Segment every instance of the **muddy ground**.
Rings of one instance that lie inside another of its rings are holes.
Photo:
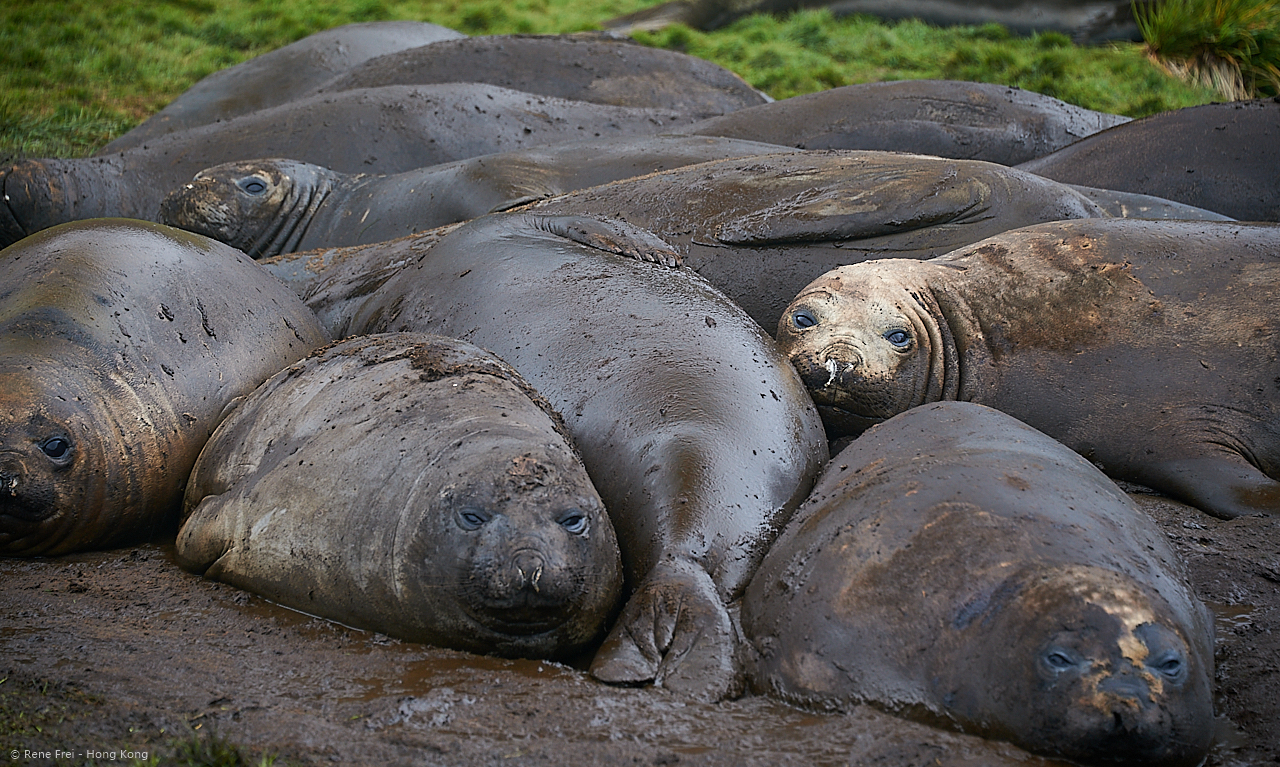
[[[403,643],[285,610],[244,592],[187,574],[173,563],[171,542],[160,541],[132,548],[53,559],[0,559],[0,759],[13,764],[130,764],[132,759],[167,760],[179,743],[211,732],[257,762],[268,754],[279,764],[410,765],[818,765],[1050,765],[1009,746],[916,725],[865,708],[843,716],[810,713],[754,696],[718,704],[697,703],[653,688],[619,689],[598,684],[573,666],[482,657]],[[1253,517],[1224,522],[1162,499],[1137,495],[1188,561],[1197,591],[1217,614],[1217,710],[1221,735],[1209,765],[1280,764],[1280,519]]]

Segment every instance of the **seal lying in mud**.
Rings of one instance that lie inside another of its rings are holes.
[[[807,149],[850,149],[895,151],[1013,165],[1046,155],[1112,126],[1130,122],[1130,118],[1084,109],[1041,94],[1010,87],[981,83],[941,80],[913,80],[849,85],[747,108],[718,117],[710,117],[677,132],[738,138]],[[1098,186],[1108,186],[1085,181],[1076,183]]]
[[[763,328],[775,328],[785,306],[806,284],[836,266],[877,258],[929,258],[1004,231],[1039,222],[1106,215],[1104,211],[1072,188],[992,163],[871,151],[812,151],[803,153],[769,154],[705,163],[586,189],[532,205],[529,210],[541,214],[598,215],[621,219],[658,234],[682,253],[685,263],[745,309]]]
[[[852,433],[916,405],[946,399],[975,401],[1005,411],[1082,453],[1113,477],[1140,483],[1220,517],[1280,512],[1280,256],[1280,225],[1096,219],[1045,224],[1008,232],[929,261],[884,260],[842,267],[821,276],[797,296],[778,325],[777,338],[808,386],[832,435]]]
[[[477,157],[388,176],[342,174],[320,166],[288,160],[267,159],[228,163],[201,171],[192,182],[169,194],[160,204],[160,222],[213,237],[258,258],[302,250],[373,243],[388,240],[578,189],[711,160],[787,150],[773,145],[717,137],[655,136],[576,142]]]
[[[177,540],[177,560],[182,567],[307,612],[404,639],[476,652],[528,657],[564,657],[597,638],[621,596],[622,574],[615,535],[604,508],[555,412],[512,368],[486,352],[456,340],[416,333],[356,337],[329,347],[274,375],[239,405],[211,437],[194,468],[186,493],[186,517]]]
[[[191,467],[229,402],[329,340],[311,312],[289,290],[238,251],[203,237],[143,221],[104,220],[64,225],[29,238],[0,252],[0,555],[52,555],[107,546],[158,532],[173,521]]]
[[[1090,763],[1196,764],[1204,758],[1213,736],[1213,625],[1160,528],[1102,473],[1059,443],[1000,412],[972,403],[946,402],[914,408],[868,430],[835,457],[766,556],[742,600],[742,626],[759,656],[749,665],[756,689],[795,703],[830,710],[864,702],[903,716],[1014,743],[1034,752]]]
[[[163,196],[189,182],[198,171],[226,162],[263,157],[280,157],[321,165],[341,172],[391,174],[496,152],[597,138],[661,134],[695,119],[673,111],[611,106],[528,94],[485,84],[450,83],[415,86],[388,86],[309,97],[221,122],[167,135],[143,145],[103,157],[26,160],[0,170],[0,246],[65,221],[112,216],[156,220]]]
[[[150,118],[108,144],[96,154],[107,155],[151,141],[163,135],[224,120],[254,111],[277,106],[310,94],[317,87],[365,61],[397,51],[464,37],[462,33],[430,23],[409,21],[385,21],[348,24],[315,33],[290,44],[213,73],[196,83]]]
[[[637,260],[670,261],[676,255],[650,234],[617,222],[513,213],[489,214],[448,231],[346,249],[343,264],[363,263],[367,274],[353,279],[337,270],[314,290],[308,302],[339,336],[392,331],[432,332],[464,339],[496,354],[516,368],[562,414],[616,530],[631,597],[592,665],[592,674],[609,682],[655,681],[669,688],[712,699],[730,693],[738,681],[732,627],[725,605],[737,598],[779,526],[802,500],[827,456],[825,433],[802,384],[769,337],[734,304],[693,273]]]

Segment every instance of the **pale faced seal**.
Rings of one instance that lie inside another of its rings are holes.
[[[790,98],[706,119],[678,132],[739,138],[808,149],[851,149],[896,151],[1014,165],[1048,154],[1105,129],[1129,121],[1127,117],[1087,110],[1041,94],[1010,87],[981,83],[940,80],[920,80],[855,84]],[[1084,181],[1092,186],[1112,186]]]
[[[289,160],[269,159],[228,163],[201,171],[192,182],[169,194],[160,204],[160,222],[215,238],[258,258],[313,248],[380,242],[590,186],[707,161],[786,150],[774,145],[718,137],[656,136],[576,142],[477,157],[386,176],[342,174],[316,165]]]
[[[140,146],[97,158],[26,160],[0,170],[0,246],[58,223],[113,215],[155,221],[162,197],[190,181],[198,171],[226,162],[261,157],[280,157],[321,165],[340,172],[390,174],[497,152],[595,138],[661,134],[693,120],[675,111],[611,106],[528,94],[485,84],[450,83],[415,86],[389,86],[313,96],[218,123],[169,134]]]
[[[674,51],[645,47],[631,40],[591,32],[566,35],[491,35],[452,40],[431,46],[391,52],[358,65],[318,87],[318,91],[331,93],[355,88],[464,81],[486,83],[525,92],[610,105],[670,109],[692,115],[713,116],[772,101],[729,70],[705,60]]]
[[[385,243],[344,249],[343,264],[365,263],[366,276],[354,280],[336,272],[314,290],[308,301],[340,335],[393,331],[434,332],[467,340],[500,356],[518,370],[562,414],[615,526],[631,597],[591,667],[597,677],[610,682],[656,682],[705,698],[723,696],[737,684],[732,627],[725,605],[737,598],[777,529],[804,497],[827,455],[825,434],[804,388],[771,339],[742,310],[691,271],[637,261],[636,256],[668,262],[675,254],[650,234],[617,222],[499,212],[463,224],[442,235],[414,235]]]
[[[1280,99],[1262,99],[1189,107],[1162,113],[1106,130],[1063,149],[1020,165],[1021,169],[1064,182],[1152,195],[1224,214],[1243,221],[1280,221],[1280,116]]]
[[[1106,215],[1102,209],[1072,189],[997,164],[872,151],[812,151],[800,153],[760,155],[700,164],[574,192],[530,207],[540,214],[600,215],[621,219],[656,233],[682,253],[686,264],[740,305],[765,329],[775,328],[785,306],[807,283],[836,266],[875,258],[929,258],[1006,230],[1039,222]]]
[[[622,572],[615,535],[604,508],[555,412],[510,366],[470,344],[420,333],[356,337],[329,347],[274,375],[239,405],[218,428],[199,457],[186,490],[185,519],[177,540],[177,560],[183,567],[310,613],[404,639],[476,652],[525,657],[564,657],[597,638],[621,596]]]
[[[315,318],[293,293],[239,252],[207,238],[145,222],[104,220],[65,225],[33,236],[0,252],[0,553],[7,555],[52,555],[109,545],[157,532],[172,523],[190,468],[229,402],[328,340]]]
[[[917,407],[872,428],[836,456],[764,559],[742,601],[742,626],[760,656],[752,666],[754,687],[796,703],[830,710],[866,702],[903,716],[1015,743],[1034,752],[1090,763],[1195,764],[1204,759],[1213,736],[1213,625],[1160,528],[1102,473],[1064,446],[999,411],[970,403],[950,402]]]
[[[370,59],[401,50],[464,37],[462,33],[434,24],[411,21],[385,21],[348,24],[315,33],[290,44],[213,73],[199,81],[147,120],[103,147],[97,154],[106,155],[141,145],[163,135],[232,118],[247,113],[280,105],[307,95],[332,78]]]
[[[946,399],[973,401],[1001,409],[1082,453],[1113,477],[1142,484],[1221,517],[1280,512],[1280,340],[1276,308],[1280,287],[1280,225],[1095,219],[1039,225],[1009,232],[928,261],[883,260],[838,268],[818,278],[797,296],[778,325],[777,339],[807,383],[831,434],[852,433],[919,404]]]

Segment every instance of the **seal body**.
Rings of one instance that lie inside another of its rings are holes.
[[[487,215],[435,238],[418,236],[352,249],[346,261],[364,258],[369,274],[365,279],[326,279],[308,299],[338,335],[395,331],[432,332],[459,338],[492,351],[517,369],[562,414],[614,524],[631,597],[593,664],[593,674],[607,682],[650,681],[702,697],[720,697],[737,685],[732,629],[725,604],[737,598],[776,531],[804,497],[828,453],[822,426],[800,382],[768,336],[735,305],[694,273],[636,260],[636,254],[658,258],[664,245],[630,226],[578,217],[544,217],[515,212]]]
[[[107,546],[157,532],[175,520],[187,475],[227,404],[329,339],[312,314],[292,292],[238,251],[204,237],[146,222],[106,220],[65,225],[33,236],[0,252],[0,553],[8,555],[51,555]]]
[[[992,405],[1065,443],[1117,478],[1139,483],[1222,517],[1280,512],[1280,335],[1275,307],[1280,293],[1280,225],[1097,219],[1044,224],[1008,232],[928,261],[884,260],[842,267],[820,277],[797,296],[778,325],[777,339],[803,376],[832,434],[852,433],[916,405],[948,398]]]
[[[96,154],[107,155],[144,144],[166,134],[229,119],[243,114],[280,105],[307,95],[332,78],[370,59],[396,51],[464,37],[462,33],[434,24],[410,21],[384,21],[349,24],[321,31],[228,68],[217,71],[202,79],[150,118],[106,145]]]
[[[916,407],[870,429],[834,457],[806,501],[766,556],[742,600],[742,627],[759,654],[753,668],[753,684],[762,691],[802,705],[834,710],[861,703],[961,731],[1009,741],[1034,752],[1090,763],[1197,764],[1205,757],[1214,732],[1212,619],[1191,588],[1161,529],[1101,472],[1066,447],[1005,414],[973,403],[947,402]]]
[[[1017,88],[980,83],[940,80],[918,80],[855,84],[789,98],[706,119],[681,132],[739,138],[810,149],[851,149],[895,151],[1013,165],[1046,155],[1107,128],[1129,122],[1129,118],[1080,108],[1050,97]],[[1108,186],[1084,181],[1085,185]]]
[[[881,258],[930,258],[1006,230],[1040,222],[1107,215],[1101,208],[1073,189],[993,163],[872,151],[811,151],[802,153],[770,154],[705,163],[586,189],[533,205],[530,209],[541,214],[599,215],[620,219],[657,233],[680,252],[686,264],[739,304],[764,328],[774,329],[787,303],[809,282],[836,266]]]
[[[113,216],[156,221],[163,196],[191,180],[198,171],[223,163],[251,158],[276,157],[317,164],[340,172],[390,174],[486,154],[585,139],[660,134],[694,119],[674,111],[612,106],[528,94],[480,83],[446,83],[417,86],[388,86],[312,96],[217,123],[169,134],[143,145],[105,156],[75,159],[32,159],[0,170],[5,205],[0,208],[0,245],[68,220]]]
[[[160,205],[160,222],[215,238],[258,258],[322,247],[340,247],[388,240],[586,187],[696,163],[768,152],[787,151],[775,145],[717,137],[653,136],[575,142],[488,155],[384,176],[343,174],[315,165],[286,160],[268,159],[228,163],[200,171],[192,182],[169,194]]]
[[[1272,98],[1195,106],[1157,114],[1106,130],[1048,155],[1023,163],[1019,168],[1063,182],[1151,195],[1210,210],[1244,221],[1280,221],[1280,175],[1274,171],[1280,164],[1280,103]]]
[[[177,559],[183,567],[254,592],[288,606],[403,639],[476,652],[529,657],[564,657],[597,638],[621,596],[622,576],[616,539],[603,505],[555,413],[512,368],[484,351],[456,340],[416,333],[356,337],[326,348],[269,378],[226,418],[201,453],[186,490],[185,519],[177,540]]]

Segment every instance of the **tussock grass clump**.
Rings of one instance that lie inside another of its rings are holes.
[[[1161,0],[1155,3],[1135,4],[1133,13],[1145,40],[1147,54],[1167,71],[1185,81],[1213,89],[1227,99],[1239,100],[1280,94],[1280,0]]]

